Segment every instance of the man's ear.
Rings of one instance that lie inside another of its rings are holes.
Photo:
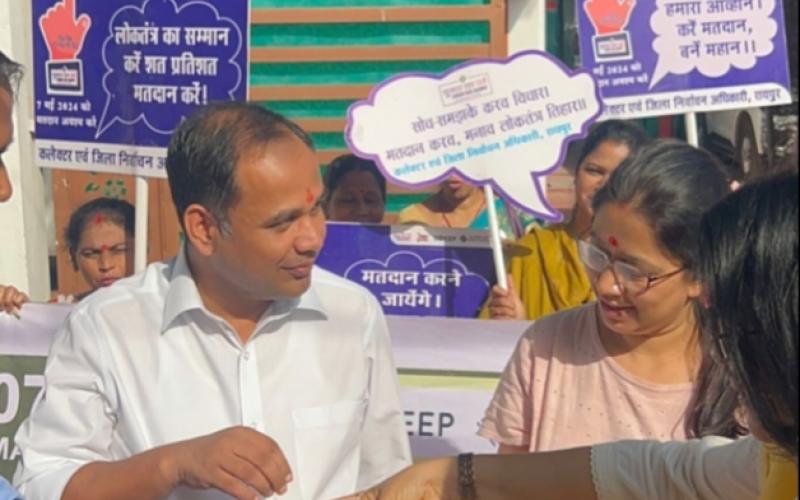
[[[11,183],[4,165],[0,164],[0,203],[6,201],[12,196],[13,190]]]
[[[222,234],[219,223],[207,208],[198,204],[191,204],[185,210],[183,214],[183,223],[186,239],[202,256],[209,256],[213,254],[216,248],[217,243]]]

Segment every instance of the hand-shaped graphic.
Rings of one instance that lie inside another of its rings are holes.
[[[594,26],[597,35],[621,32],[627,25],[630,19],[631,13],[636,4],[636,0],[586,0],[584,3],[584,10]]]
[[[47,10],[39,19],[39,24],[50,55],[50,60],[74,60],[81,51],[87,31],[91,25],[91,19],[86,13],[76,18],[76,0],[61,0]]]

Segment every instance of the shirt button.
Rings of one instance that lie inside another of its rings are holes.
[[[250,355],[249,351],[245,351],[243,354],[243,358],[245,361],[249,360],[250,356]]]

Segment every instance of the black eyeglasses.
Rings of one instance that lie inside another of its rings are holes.
[[[610,267],[617,285],[626,292],[635,295],[641,295],[657,283],[678,274],[683,271],[684,266],[673,271],[657,275],[647,275],[634,266],[611,258],[607,253],[594,244],[579,240],[578,245],[580,259],[588,269],[596,273],[601,273]]]

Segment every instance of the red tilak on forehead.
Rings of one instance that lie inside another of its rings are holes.
[[[311,190],[307,188],[306,193],[306,199],[307,203],[313,203],[315,198]]]
[[[94,220],[95,224],[102,224],[104,221],[104,217],[102,213],[98,212],[97,214],[96,212],[95,218]]]
[[[614,236],[610,236],[608,239],[609,244],[614,248],[617,248],[619,244],[618,240]]]
[[[107,245],[104,244],[100,246],[100,251],[101,253],[106,251],[110,249],[109,248]]]

